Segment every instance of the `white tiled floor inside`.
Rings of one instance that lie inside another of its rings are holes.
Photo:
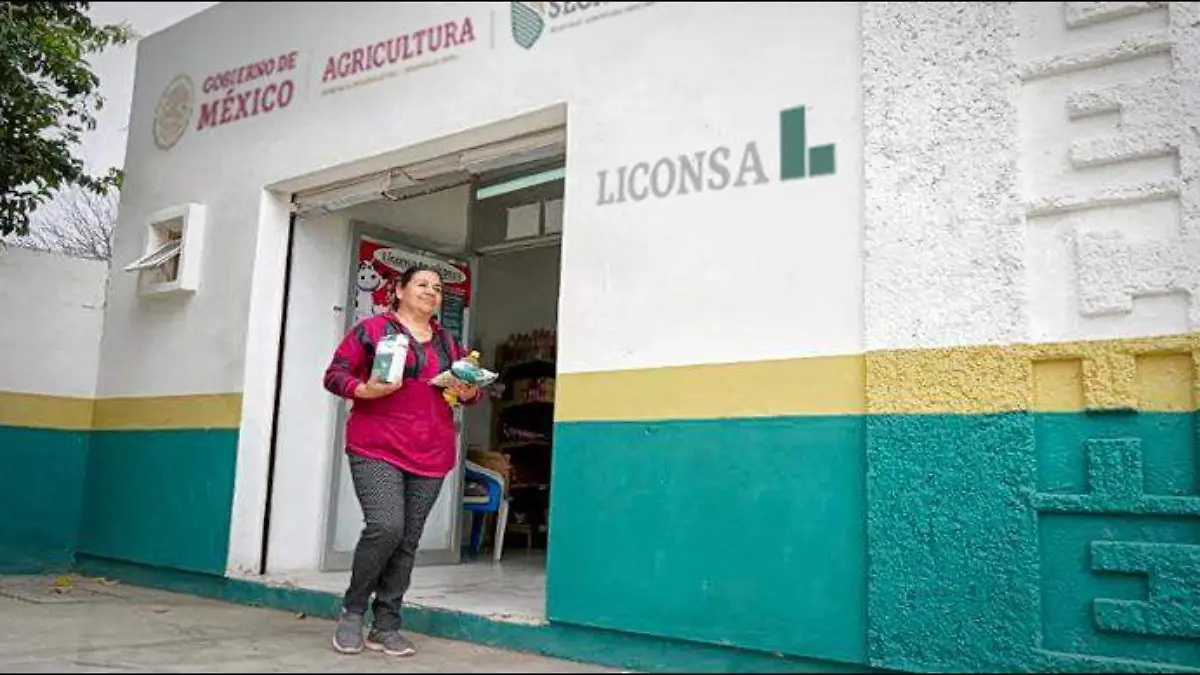
[[[484,551],[476,561],[465,558],[461,564],[416,567],[413,573],[412,584],[405,600],[409,604],[474,614],[498,620],[534,624],[545,623],[545,550],[505,550],[501,563],[492,563],[490,552]],[[263,580],[269,584],[341,594],[348,584],[349,576],[347,572],[318,572],[272,575]]]

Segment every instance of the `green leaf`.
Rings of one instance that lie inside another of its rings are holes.
[[[81,160],[72,154],[84,132],[95,127],[94,113],[104,105],[99,92],[99,80],[85,58],[111,45],[124,44],[134,36],[128,25],[95,26],[87,15],[88,2],[47,2],[0,2],[0,236],[28,234],[31,213],[64,188],[79,187],[101,194],[120,184],[120,172],[112,172],[104,176],[89,176]]]

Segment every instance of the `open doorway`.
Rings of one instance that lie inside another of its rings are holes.
[[[473,321],[475,341],[501,378],[487,401],[466,411],[467,460],[476,471],[467,471],[463,531],[466,550],[477,548],[476,557],[468,556],[467,570],[484,588],[514,608],[514,616],[540,616],[544,611],[546,555],[548,547],[553,439],[563,195],[563,164],[559,163],[527,165],[517,172],[482,177],[475,195],[472,216],[478,287]],[[470,501],[483,502],[488,489],[478,472],[480,467],[502,477],[508,506],[495,511],[469,511]]]
[[[363,525],[341,441],[348,406],[320,390],[320,374],[337,342],[354,323],[369,314],[385,311],[391,284],[405,268],[418,261],[441,268],[446,290],[441,320],[468,348],[481,352],[483,364],[501,374],[485,402],[459,410],[459,465],[447,478],[422,537],[413,584],[407,599],[409,603],[519,621],[541,621],[545,604],[545,554],[548,546],[556,343],[565,163],[565,133],[560,129],[500,144],[468,163],[459,157],[426,162],[420,171],[397,170],[369,179],[369,189],[335,186],[298,196],[284,341],[275,486],[293,499],[273,499],[272,516],[301,494],[324,502],[317,527],[290,513],[268,533],[268,576],[305,588],[341,594],[348,580],[353,548]],[[500,485],[501,503],[486,498],[490,479]],[[322,461],[326,471],[312,472]]]

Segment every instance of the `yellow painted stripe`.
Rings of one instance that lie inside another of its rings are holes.
[[[65,430],[86,430],[91,428],[94,402],[89,398],[76,398],[5,392],[0,392],[0,426],[5,426]]]
[[[1200,399],[1200,347],[1189,354],[1157,354],[1147,357],[1143,357],[1137,371],[1135,384],[1140,397],[1138,404],[1139,409],[1179,411],[1197,410]]]
[[[556,418],[561,421],[602,420],[696,419],[731,417],[861,414],[865,411],[864,392],[864,359],[860,355],[818,358],[677,367],[608,372],[561,374],[556,383]]]
[[[560,421],[736,418],[791,415],[984,413],[1029,410],[1044,412],[1126,409],[1150,411],[1195,411],[1200,397],[1200,333],[1120,340],[1041,344],[882,351],[862,355],[560,375],[556,388],[556,418]]]
[[[188,395],[180,396],[109,398],[97,399],[62,397],[6,392],[0,392],[0,426],[71,430],[237,429],[240,425],[241,394]]]
[[[1196,410],[1200,383],[1200,333],[1119,340],[878,352],[867,355],[868,411],[872,413],[982,413],[1012,411],[1067,412],[1086,410],[1130,410],[1180,412]]]
[[[603,372],[560,374],[557,386],[556,418],[560,421],[740,418],[808,415],[983,413],[1028,410],[1048,412],[1124,409],[1183,412],[1196,410],[1200,395],[1200,332],[1183,335],[1091,342],[882,351],[860,355]],[[81,399],[0,392],[0,425],[63,429],[237,429],[240,424],[241,394]]]
[[[225,394],[191,395],[156,397],[105,398],[96,400],[93,428],[99,430],[170,429],[239,429],[242,398],[240,393]]]

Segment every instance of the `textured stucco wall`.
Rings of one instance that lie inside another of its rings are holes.
[[[867,435],[869,652],[872,665],[921,671],[1038,670],[1094,671],[1168,671],[1200,667],[1200,511],[1196,405],[1200,378],[1197,187],[1198,3],[1068,2],[1064,3],[867,3],[863,12],[864,68],[867,346],[867,362]]]
[[[1024,335],[1021,241],[1017,209],[1015,71],[1012,56],[1012,9],[1005,3],[970,4],[924,3],[866,3],[863,10],[864,190],[867,258],[865,268],[866,345],[869,350],[1016,342]]]
[[[1200,135],[1196,134],[1200,105],[1200,3],[1122,2],[865,4],[863,19],[865,150],[865,296],[867,349],[1063,341],[1183,333],[1200,327]]]

